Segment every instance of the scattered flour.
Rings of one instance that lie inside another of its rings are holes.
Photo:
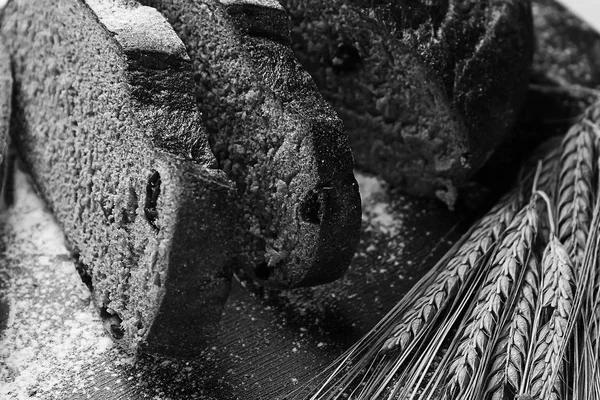
[[[397,236],[402,230],[404,223],[405,214],[394,212],[391,208],[387,185],[385,181],[378,177],[366,175],[359,172],[355,172],[355,176],[359,185],[359,190],[361,195],[362,207],[362,220],[368,224],[367,229],[378,230],[385,234],[392,236]]]
[[[0,297],[7,299],[10,309],[5,331],[0,332],[0,399],[24,399],[35,398],[52,399],[61,387],[74,384],[76,375],[112,347],[112,342],[104,333],[100,319],[90,302],[90,294],[78,275],[66,248],[62,232],[33,189],[26,175],[17,170],[15,185],[15,204],[0,216],[3,231],[1,245],[4,250],[0,255]]]

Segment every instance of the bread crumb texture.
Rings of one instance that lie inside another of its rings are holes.
[[[60,2],[49,7],[45,2],[11,2],[4,11],[1,28],[11,49],[16,85],[14,138],[26,166],[67,237],[69,249],[78,260],[78,267],[85,281],[93,286],[93,297],[103,316],[110,320],[114,337],[133,349],[140,344],[168,352],[179,346],[185,353],[197,346],[204,335],[214,334],[228,291],[230,279],[225,271],[231,237],[228,186],[224,174],[207,169],[213,161],[194,100],[192,78],[182,43],[156,10],[133,3],[94,0],[87,4],[82,1]],[[161,37],[147,36],[149,42],[140,43],[140,36],[154,26]]]
[[[91,294],[78,275],[74,261],[69,255],[61,229],[34,189],[30,177],[17,169],[15,183],[15,205],[1,214],[0,257],[0,396],[2,400],[42,399],[46,400],[134,398],[159,400],[190,399],[208,399],[203,393],[201,377],[192,379],[193,368],[189,362],[143,356],[136,357],[114,345],[113,341],[104,329],[102,320],[91,300]],[[157,371],[165,375],[164,381],[172,385],[156,385],[151,378]],[[184,388],[187,393],[181,397],[177,393]],[[201,359],[210,358],[210,349]]]

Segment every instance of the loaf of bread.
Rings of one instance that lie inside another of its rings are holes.
[[[347,126],[351,147],[359,167],[382,175],[386,180],[412,194],[423,196],[437,196],[452,206],[456,196],[455,187],[466,179],[486,160],[497,144],[510,130],[522,104],[528,80],[528,70],[532,55],[532,28],[530,4],[528,0],[505,0],[490,2],[481,0],[417,1],[279,0],[291,15],[293,48],[298,58],[315,80],[325,98],[333,105]]]
[[[238,236],[242,239],[236,264],[253,277],[267,286],[285,288],[319,284],[336,279],[347,269],[358,241],[361,220],[360,201],[357,185],[353,175],[353,159],[342,122],[321,97],[310,77],[295,59],[289,46],[290,41],[287,15],[274,0],[143,0],[144,4],[155,7],[167,18],[186,46],[194,67],[196,98],[207,126],[209,141],[220,167],[236,185],[240,197],[239,208]]]
[[[79,261],[81,275],[93,291],[93,298],[114,338],[128,348],[185,356],[195,355],[205,344],[207,337],[215,333],[230,286],[233,228],[235,221],[235,191],[223,172],[216,169],[194,97],[191,63],[184,46],[165,19],[155,10],[132,1],[98,0],[39,1],[13,0],[4,11],[0,25],[13,61],[15,85],[13,139],[41,194],[63,229],[69,244]]]
[[[4,204],[2,193],[6,182],[6,177],[8,169],[7,161],[8,157],[9,128],[10,124],[12,89],[12,77],[9,54],[2,38],[0,36],[0,204]]]

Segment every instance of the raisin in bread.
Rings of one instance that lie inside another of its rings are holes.
[[[273,0],[203,0],[191,2],[184,0],[143,0],[144,4],[156,7],[170,22],[186,46],[194,67],[196,97],[208,129],[209,141],[220,167],[236,185],[240,197],[238,235],[242,239],[237,264],[253,277],[267,286],[283,288],[313,285],[330,281],[341,276],[349,264],[358,241],[361,220],[360,201],[357,184],[353,175],[353,159],[342,122],[320,96],[315,85],[291,53],[287,17],[281,7]]]
[[[223,173],[216,169],[194,97],[191,63],[184,46],[165,19],[155,10],[132,1],[95,0],[37,1],[13,0],[4,11],[0,25],[13,60],[15,85],[13,139],[41,194],[56,217],[81,265],[80,273],[93,289],[93,298],[114,337],[127,348],[187,356],[197,353],[217,330],[222,308],[229,292],[231,276],[230,268],[235,211],[230,206],[235,200],[235,191]]]
[[[492,2],[480,0],[454,0],[443,2],[385,0],[381,1],[317,0],[279,0],[291,15],[293,47],[298,58],[315,80],[324,96],[334,107],[347,126],[351,145],[358,166],[381,175],[391,183],[415,195],[437,196],[452,206],[456,197],[456,186],[465,181],[488,157],[500,140],[508,134],[522,105],[528,81],[528,70],[532,54],[532,26],[530,5],[528,0],[504,0]]]

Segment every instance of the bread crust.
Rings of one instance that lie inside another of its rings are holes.
[[[329,106],[323,101],[311,79],[295,59],[289,47],[289,35],[286,13],[272,1],[227,1],[205,0],[194,2],[175,0],[165,1],[145,0],[144,4],[156,7],[169,20],[187,48],[193,63],[196,82],[196,99],[206,121],[211,146],[220,166],[236,184],[240,198],[240,212],[243,217],[238,223],[241,244],[237,262],[244,271],[261,283],[272,287],[285,288],[313,285],[331,281],[341,276],[347,268],[358,242],[361,218],[359,189],[353,176],[353,160],[342,123]]]
[[[7,38],[14,63],[16,87],[13,138],[40,192],[62,227],[72,250],[78,256],[80,273],[93,290],[93,298],[114,338],[125,348],[190,357],[200,352],[217,329],[221,311],[230,289],[232,243],[235,215],[229,204],[234,203],[234,190],[222,172],[214,169],[214,162],[194,99],[190,61],[182,43],[159,13],[134,1],[95,0],[33,3],[14,0],[7,5],[1,24],[2,34]]]
[[[381,0],[348,1],[281,0],[291,16],[293,47],[297,57],[313,77],[325,97],[334,107],[348,127],[350,143],[359,167],[382,175],[386,180],[412,194],[423,196],[437,196],[452,206],[456,198],[456,186],[465,181],[488,157],[498,143],[509,133],[523,102],[532,50],[531,12],[528,0],[505,0],[491,3],[478,0],[454,0],[438,2]]]

